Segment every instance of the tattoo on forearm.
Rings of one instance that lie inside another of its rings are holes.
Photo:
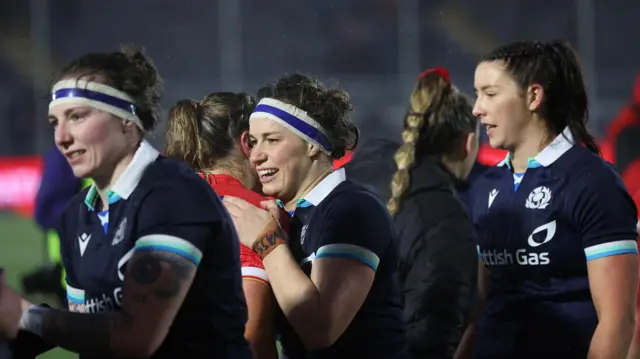
[[[165,300],[173,298],[183,289],[184,283],[197,268],[194,264],[181,256],[167,252],[151,251],[136,254],[127,271],[124,290],[125,296],[125,303],[120,311],[94,314],[90,313],[76,313],[58,310],[51,310],[43,313],[42,332],[43,340],[81,354],[96,355],[108,357],[120,354],[115,350],[114,344],[121,346],[120,341],[128,335],[136,335],[131,330],[136,316],[142,308],[154,298]],[[84,311],[83,304],[69,309]]]

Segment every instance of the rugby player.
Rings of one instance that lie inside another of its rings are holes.
[[[286,355],[289,359],[308,358],[403,358],[404,336],[401,300],[396,278],[398,261],[392,218],[374,193],[346,179],[344,169],[333,171],[333,159],[342,157],[346,150],[354,148],[358,137],[357,127],[347,117],[352,107],[345,92],[327,88],[315,79],[293,73],[258,91],[259,102],[250,119],[251,160],[256,166],[265,195],[275,197],[292,216],[291,235],[288,240],[278,224],[282,218],[275,201],[262,202],[269,211],[260,209],[236,197],[225,196],[223,201],[232,216],[241,241],[261,256],[278,304],[276,323]]]
[[[68,160],[77,178],[92,178],[94,185],[73,198],[63,213],[60,231],[62,257],[66,273],[69,311],[34,305],[23,300],[4,283],[0,292],[0,335],[11,338],[20,329],[40,336],[43,341],[80,354],[81,358],[138,357],[165,358],[192,358],[214,355],[218,358],[251,358],[251,351],[243,335],[246,318],[246,306],[242,289],[238,244],[232,223],[215,192],[184,163],[162,157],[143,137],[154,128],[158,118],[160,77],[149,59],[140,51],[133,48],[126,48],[121,51],[89,54],[76,59],[63,69],[51,92],[49,121],[55,130],[55,143]]]
[[[220,197],[230,195],[239,197],[259,207],[266,198],[249,189],[259,185],[257,174],[248,159],[250,151],[248,144],[249,118],[255,106],[255,99],[244,93],[219,92],[208,95],[200,101],[188,100],[179,101],[170,111],[165,134],[165,155],[183,160],[197,171],[199,175],[209,183]],[[275,303],[266,272],[259,255],[244,245],[240,246],[240,259],[242,267],[243,287],[248,309],[248,319],[245,329],[245,336],[252,346],[255,359],[277,359],[276,343],[272,311]]]
[[[474,82],[477,95],[474,111],[485,127],[492,147],[508,150],[506,158],[497,166],[487,170],[475,185],[472,202],[472,214],[478,234],[478,250],[484,264],[482,272],[488,271],[488,286],[482,285],[482,293],[488,293],[478,328],[476,358],[563,358],[570,359],[625,358],[634,330],[636,296],[638,285],[636,230],[637,214],[634,204],[614,169],[599,156],[599,149],[586,127],[588,116],[587,95],[577,56],[569,45],[559,41],[549,42],[525,41],[501,46],[482,58],[476,69]]]

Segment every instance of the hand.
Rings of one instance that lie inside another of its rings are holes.
[[[262,209],[255,206],[237,197],[225,196],[223,199],[223,203],[230,215],[232,219],[241,243],[253,250],[254,244],[260,235],[265,232],[278,230],[279,225],[281,218],[281,212],[278,207],[276,202],[272,200],[261,202]]]
[[[23,312],[23,298],[18,294],[5,283],[5,274],[3,273],[0,278],[0,338],[9,339],[14,339],[17,335],[20,328],[20,322]]]

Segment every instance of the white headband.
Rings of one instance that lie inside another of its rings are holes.
[[[135,102],[130,96],[123,92],[110,86],[94,82],[79,80],[64,80],[56,83],[52,90],[49,108],[50,109],[59,104],[73,104],[90,106],[109,113],[120,118],[130,121],[144,131],[142,123],[136,112],[136,107]]]
[[[288,129],[309,143],[317,147],[327,155],[331,155],[332,151],[332,147],[325,130],[320,124],[307,114],[307,112],[293,105],[271,98],[263,98],[256,107],[250,117],[250,121],[259,118],[267,118],[274,121]]]

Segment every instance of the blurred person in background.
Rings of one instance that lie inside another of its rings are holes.
[[[640,125],[640,74],[637,75],[633,88],[631,99],[627,105],[623,107],[619,114],[607,125],[607,129],[605,141],[611,145],[615,146],[617,136],[626,128],[633,125]]]
[[[621,359],[626,357],[634,330],[638,276],[636,236],[636,209],[615,170],[599,156],[599,148],[587,130],[588,100],[578,58],[569,45],[559,41],[545,42],[524,41],[501,46],[482,58],[476,69],[474,83],[477,94],[474,113],[486,128],[491,147],[508,150],[508,155],[498,166],[490,168],[476,183],[472,200],[472,214],[478,237],[478,250],[484,264],[479,284],[484,301],[484,309],[477,327],[475,358],[560,358]]]
[[[250,189],[260,186],[257,174],[248,159],[250,152],[248,142],[249,118],[256,104],[252,97],[244,93],[221,92],[210,94],[200,101],[188,100],[181,100],[170,110],[165,135],[165,155],[184,161],[197,171],[199,175],[209,183],[219,196],[237,196],[260,208],[260,203],[267,199]],[[275,303],[266,272],[260,256],[248,247],[240,245],[240,260],[242,267],[243,287],[248,309],[248,319],[245,329],[245,336],[251,345],[255,359],[277,359],[276,340],[273,324],[272,313]]]
[[[60,252],[60,239],[58,234],[62,213],[67,204],[73,197],[77,193],[90,185],[91,181],[87,179],[83,180],[76,178],[65,156],[54,145],[43,157],[43,170],[41,183],[36,197],[34,218],[37,224],[46,232],[46,245],[49,264],[23,277],[22,283],[26,294],[38,293],[53,294],[60,299],[60,304],[66,307],[67,303],[65,275]]]
[[[357,184],[346,179],[344,169],[333,171],[333,161],[357,144],[358,130],[349,117],[352,107],[347,94],[341,90],[328,88],[315,79],[293,73],[258,91],[259,102],[250,119],[251,162],[257,167],[264,194],[278,199],[278,203],[292,215],[289,241],[278,224],[282,216],[275,201],[262,202],[266,211],[235,197],[225,196],[223,201],[233,219],[241,241],[261,255],[279,307],[276,322],[286,356],[291,359],[314,358],[403,358],[404,336],[399,289],[396,282],[397,254],[392,221],[384,206],[374,194]]]
[[[404,300],[404,320],[407,332],[407,349],[412,358],[453,358],[464,331],[470,321],[477,287],[477,256],[472,223],[463,204],[456,197],[456,187],[465,187],[461,183],[469,174],[477,156],[479,123],[473,114],[470,100],[453,86],[445,69],[426,70],[419,78],[410,98],[410,106],[405,118],[402,145],[389,140],[377,140],[364,143],[345,167],[348,177],[369,186],[387,203],[387,208],[393,216],[400,249],[400,279]]]
[[[69,311],[30,304],[2,282],[0,292],[0,337],[13,338],[21,330],[40,336],[42,341],[80,354],[80,358],[129,357],[172,358],[202,357],[214,353],[220,358],[251,358],[251,351],[243,335],[246,318],[246,306],[242,289],[237,238],[231,221],[213,190],[184,163],[163,157],[143,138],[158,122],[161,78],[152,63],[141,51],[134,48],[125,48],[119,51],[86,54],[67,65],[52,88],[48,120],[55,130],[55,143],[68,160],[77,178],[92,178],[95,184],[73,198],[63,213],[60,233],[62,254],[66,274]]]

